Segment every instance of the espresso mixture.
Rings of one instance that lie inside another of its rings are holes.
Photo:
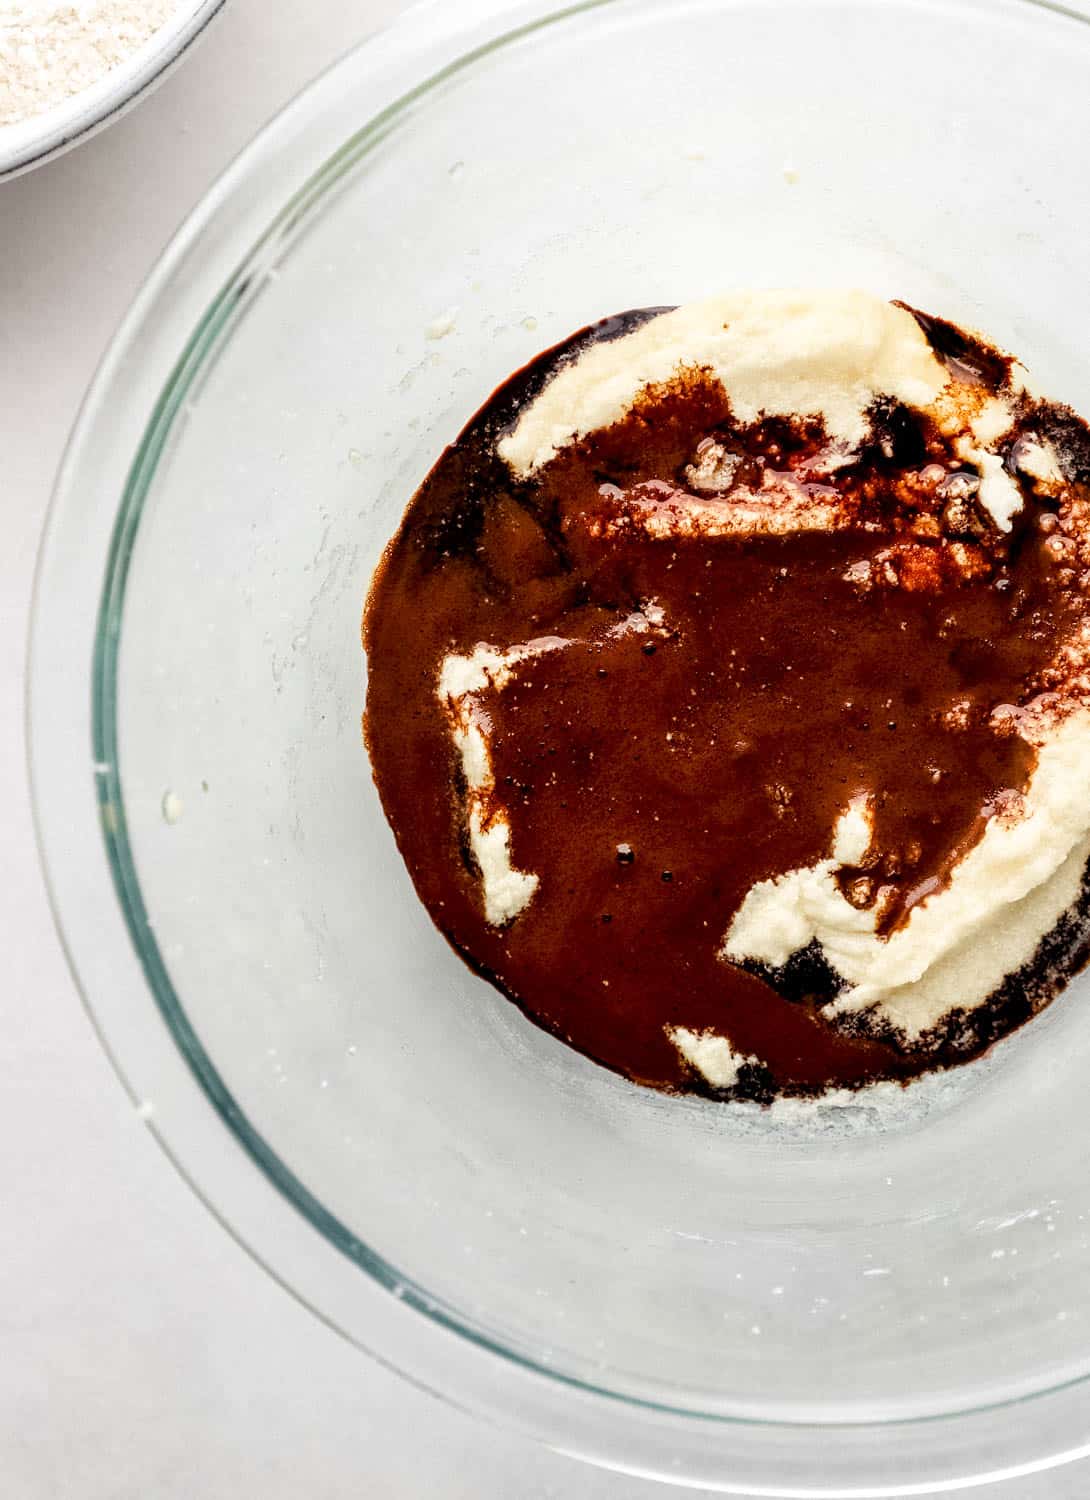
[[[661,309],[610,318],[544,354],[495,393],[434,468],[412,501],[373,581],[363,627],[369,667],[365,736],[383,805],[421,900],[456,950],[540,1025],[599,1062],[645,1085],[759,1099],[911,1077],[976,1055],[1043,1005],[1087,955],[1087,902],[1082,896],[982,1005],[952,1008],[927,1033],[909,1039],[876,1010],[834,1016],[827,1009],[845,983],[813,942],[779,965],[726,955],[723,936],[753,887],[828,858],[838,818],[865,798],[870,836],[834,870],[838,891],[888,939],[937,893],[991,819],[1017,815],[1038,758],[1018,719],[1024,704],[1065,690],[1055,664],[1087,608],[1087,575],[1070,532],[1090,474],[1090,433],[1068,409],[1024,395],[1001,458],[1023,501],[1003,531],[979,504],[980,474],[927,414],[892,400],[874,403],[866,444],[848,457],[831,443],[821,418],[778,416],[740,423],[720,381],[696,368],[645,389],[621,419],[566,444],[530,477],[518,478],[496,445],[553,374],[594,343],[623,337]],[[1011,361],[950,324],[914,315],[953,381],[990,391],[1010,388]],[[1063,500],[1020,472],[1019,443],[1053,442],[1065,465]],[[483,838],[500,807],[506,873],[486,900],[470,823]],[[677,1038],[726,1038],[735,1066],[708,1079]],[[490,765],[467,773],[466,727],[471,718]]]

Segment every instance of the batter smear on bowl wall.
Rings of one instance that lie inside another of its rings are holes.
[[[369,671],[365,734],[381,799],[420,898],[454,948],[538,1023],[602,1064],[655,1088],[763,1100],[911,1078],[972,1059],[1047,1004],[1090,952],[1090,431],[1069,408],[1037,395],[1021,365],[979,336],[909,307],[850,292],[753,292],[608,318],[545,353],[498,390],[441,457],[411,502],[373,580],[363,623]]]

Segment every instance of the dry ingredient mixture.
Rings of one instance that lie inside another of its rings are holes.
[[[950,323],[860,294],[752,294],[610,318],[546,353],[499,390],[440,459],[411,504],[374,580],[363,625],[369,667],[366,736],[382,801],[421,899],[456,950],[540,1024],[608,1067],[660,1088],[762,1100],[910,1078],[973,1058],[1044,1005],[1087,956],[1090,929],[1090,429],[1068,408],[1035,395],[1016,361]]]
[[[174,12],[178,0],[75,0],[71,3],[59,3],[55,0],[0,0],[0,127],[14,124],[40,114],[93,84],[146,43]]]

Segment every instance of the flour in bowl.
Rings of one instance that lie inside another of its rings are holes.
[[[51,0],[0,0],[0,127],[16,124],[46,111],[93,84],[132,55],[160,29],[176,10],[177,0],[76,0],[66,4]]]

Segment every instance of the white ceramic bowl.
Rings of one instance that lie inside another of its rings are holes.
[[[226,0],[178,0],[174,15],[140,47],[95,82],[45,111],[13,124],[0,126],[0,181],[40,165],[82,141],[117,118],[160,81],[180,61]]]

